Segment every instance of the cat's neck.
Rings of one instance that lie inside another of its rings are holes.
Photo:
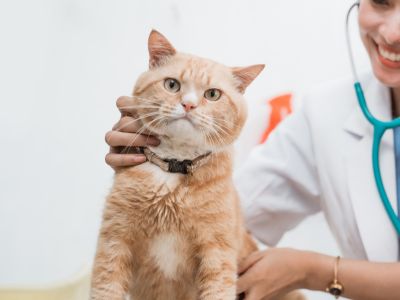
[[[195,175],[191,182],[202,182],[212,180],[223,177],[230,177],[232,173],[232,168],[233,146],[231,145],[217,149],[207,149],[198,144],[196,144],[173,140],[160,137],[161,142],[159,146],[155,147],[148,147],[152,152],[162,159],[176,159],[180,161],[187,160],[193,160],[207,153],[211,152],[208,156],[207,162],[197,170],[195,171]]]
[[[194,143],[193,141],[189,141],[173,139],[166,137],[160,137],[161,144],[156,147],[149,147],[150,150],[158,156],[163,159],[175,159],[180,161],[187,160],[193,160],[207,153],[214,152],[210,149],[208,149],[200,143]]]

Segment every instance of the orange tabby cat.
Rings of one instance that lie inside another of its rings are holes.
[[[232,182],[232,143],[237,138],[246,119],[246,106],[242,95],[246,88],[263,69],[265,65],[256,65],[244,68],[230,68],[209,60],[177,52],[161,33],[152,30],[149,39],[150,67],[137,81],[133,94],[137,104],[131,108],[139,115],[143,128],[159,137],[161,145],[143,150],[149,161],[139,166],[117,170],[113,188],[107,199],[93,272],[91,294],[91,300],[131,299],[136,300],[190,300],[195,299],[232,300],[236,298],[237,265],[239,260],[258,248],[244,228],[239,207],[239,201]],[[297,293],[284,299],[303,299]]]

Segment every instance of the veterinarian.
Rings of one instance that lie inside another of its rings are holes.
[[[400,178],[400,127],[388,128],[379,144],[379,136],[382,122],[375,131],[371,122],[377,120],[389,122],[400,116],[400,0],[362,0],[353,7],[358,13],[358,23],[362,40],[371,61],[373,74],[353,74],[361,85],[356,85],[358,99],[355,92],[353,79],[345,79],[329,83],[307,94],[302,101],[303,106],[283,121],[271,135],[266,143],[256,148],[242,168],[238,170],[235,177],[248,229],[260,240],[270,246],[276,245],[285,232],[295,227],[308,216],[322,211],[341,250],[343,257],[332,257],[317,253],[290,249],[273,248],[250,255],[239,267],[238,293],[245,292],[247,300],[271,299],[292,290],[302,288],[329,292],[333,295],[365,300],[400,300],[399,226]],[[112,147],[105,159],[113,168],[136,165],[145,161],[143,155],[118,153],[118,147]],[[106,141],[112,146],[125,146],[129,144],[138,129],[134,124],[125,128],[124,132],[115,131]],[[135,146],[157,145],[157,138],[143,136],[136,140]],[[372,162],[372,152],[379,159]],[[364,95],[367,107],[362,106]],[[358,89],[362,85],[363,92]]]

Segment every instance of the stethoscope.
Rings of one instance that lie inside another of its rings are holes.
[[[397,232],[398,236],[400,236],[400,219],[396,214],[390,202],[383,184],[379,163],[379,150],[382,137],[387,129],[391,129],[400,126],[400,118],[397,118],[391,121],[386,122],[379,120],[372,115],[367,106],[363,90],[360,83],[356,72],[350,40],[349,29],[349,20],[350,14],[354,7],[358,7],[361,1],[358,1],[349,8],[346,18],[346,35],[349,57],[350,57],[351,67],[355,83],[354,86],[357,98],[362,111],[364,115],[374,128],[373,133],[372,162],[374,175],[377,188],[383,204],[388,215],[393,225]]]

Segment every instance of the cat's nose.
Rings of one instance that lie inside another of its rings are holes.
[[[181,103],[185,111],[188,112],[191,110],[196,108],[197,106],[197,105],[189,101],[185,101],[181,102]]]

